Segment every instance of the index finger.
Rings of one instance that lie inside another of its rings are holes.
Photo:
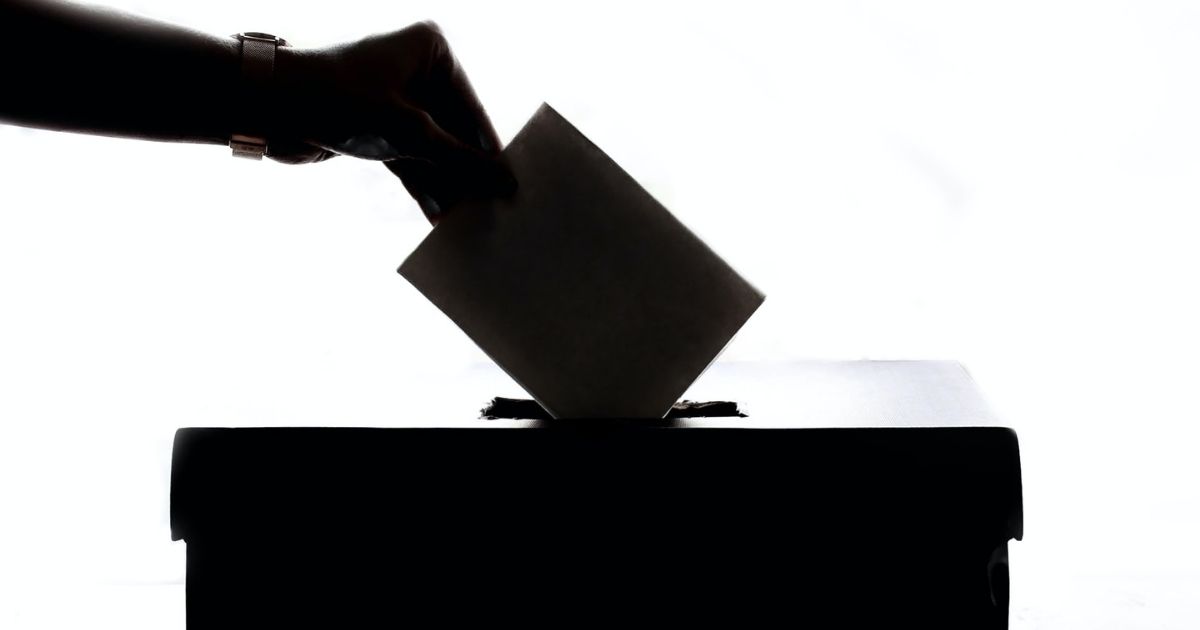
[[[497,133],[466,73],[443,36],[434,39],[428,102],[425,106],[438,125],[464,143],[494,155],[499,153],[502,147]]]

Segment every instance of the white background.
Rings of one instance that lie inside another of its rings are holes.
[[[1027,540],[1013,545],[1013,628],[1195,628],[1200,620],[1200,467],[1197,463],[1197,251],[1194,214],[1200,206],[1199,7],[1185,2],[601,2],[390,2],[342,0],[336,3],[175,1],[110,3],[214,33],[264,30],[317,46],[434,17],[443,26],[506,142],[543,100],[552,103],[770,297],[722,361],[782,361],[799,358],[944,358],[964,361],[1001,418],[1019,430],[1023,448]],[[226,149],[83,137],[0,126],[0,628],[183,627],[183,544],[169,542],[167,498],[171,435],[177,426],[316,425],[400,426],[403,402],[488,362],[470,341],[394,272],[429,227],[397,181],[379,165],[343,159],[304,168],[231,160]],[[470,415],[482,400],[445,400],[447,413]]]

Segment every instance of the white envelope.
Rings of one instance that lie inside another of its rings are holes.
[[[660,418],[717,356],[765,298],[662,206],[622,169],[548,105],[543,105],[502,153],[519,183],[517,193],[506,199],[466,202],[450,212],[403,263],[398,271],[461,328],[477,345],[556,418]]]

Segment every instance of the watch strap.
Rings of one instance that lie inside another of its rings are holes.
[[[269,89],[273,77],[277,47],[286,44],[284,40],[273,35],[257,32],[245,32],[234,36],[240,41],[241,55],[241,79],[237,95],[236,116],[238,132],[231,134],[229,145],[234,156],[260,160],[267,151],[267,129],[269,117]]]

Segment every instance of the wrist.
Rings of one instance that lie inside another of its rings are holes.
[[[277,52],[275,72],[271,87],[271,99],[274,113],[268,139],[275,137],[291,141],[313,141],[315,111],[319,111],[320,104],[328,99],[324,95],[331,91],[330,68],[332,64],[329,53],[323,49],[311,49],[288,47],[280,47]]]

